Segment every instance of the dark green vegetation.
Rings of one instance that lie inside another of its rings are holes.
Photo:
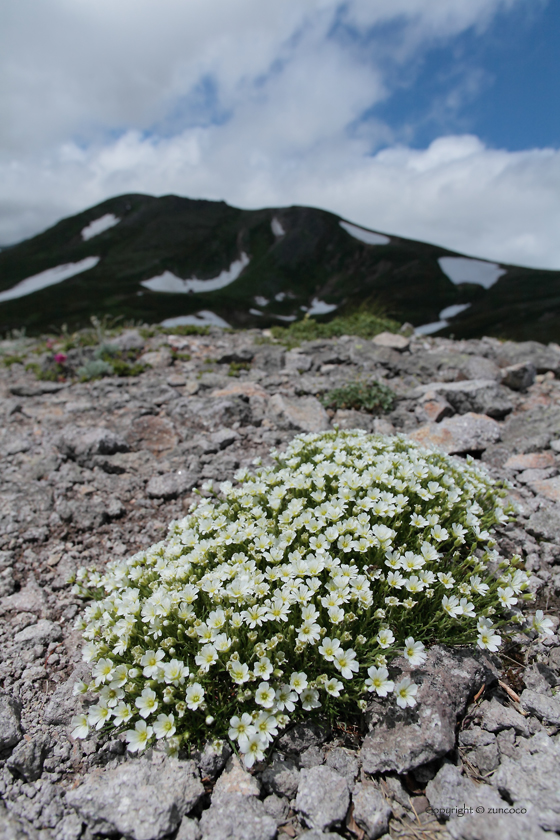
[[[10,289],[20,281],[51,268],[93,256],[101,257],[96,267],[25,297],[0,303],[0,332],[24,328],[33,335],[66,325],[71,331],[87,325],[91,315],[117,317],[130,321],[152,323],[209,309],[236,328],[278,326],[278,316],[302,318],[315,298],[337,306],[337,310],[317,318],[319,322],[329,321],[334,315],[345,316],[362,307],[385,312],[388,318],[417,325],[437,321],[441,310],[453,304],[472,303],[442,334],[471,337],[488,334],[520,340],[535,339],[545,341],[560,340],[560,272],[503,266],[507,271],[489,291],[471,282],[455,286],[441,270],[437,258],[458,255],[439,247],[392,236],[387,245],[368,245],[347,234],[334,214],[306,207],[246,211],[215,202],[168,196],[157,198],[136,194],[116,197],[60,222],[46,232],[0,252],[0,291]],[[184,294],[152,292],[139,284],[168,271],[181,278],[215,279],[244,253],[251,259],[237,280],[220,290]],[[81,235],[82,228],[110,212],[122,220],[117,225],[85,242]],[[286,233],[277,237],[270,226],[275,218]],[[258,308],[262,314],[250,313]]]
[[[353,335],[365,338],[371,338],[384,331],[397,332],[400,326],[398,322],[387,317],[382,311],[374,312],[361,308],[346,316],[335,317],[327,322],[319,322],[313,318],[307,318],[293,323],[288,327],[272,327],[272,335],[281,342],[289,347],[298,345],[305,341],[339,337],[343,335]]]
[[[359,381],[352,381],[341,387],[332,390],[323,396],[322,401],[325,407],[333,409],[347,409],[364,410],[368,412],[378,414],[384,411],[390,411],[394,404],[394,395],[390,388],[379,382],[368,383]]]

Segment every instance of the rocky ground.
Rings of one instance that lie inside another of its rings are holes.
[[[541,641],[520,635],[498,658],[434,648],[414,679],[421,685],[415,710],[371,703],[362,730],[343,722],[331,732],[318,723],[301,724],[281,737],[270,762],[247,773],[227,751],[217,756],[209,749],[187,761],[167,758],[155,751],[137,759],[127,755],[123,741],[93,732],[85,742],[72,739],[69,723],[85,702],[71,690],[85,671],[74,621],[83,606],[68,580],[80,565],[97,566],[157,541],[193,501],[192,489],[207,479],[223,480],[301,431],[360,427],[387,434],[402,432],[463,458],[468,452],[483,461],[492,475],[508,479],[519,518],[499,531],[498,548],[505,557],[518,552],[525,560],[538,606],[555,618],[560,594],[560,346],[505,343],[492,339],[457,341],[384,335],[371,341],[353,337],[311,342],[290,351],[257,331],[233,334],[217,330],[206,336],[155,336],[147,340],[131,330],[117,338],[123,348],[135,348],[149,368],[138,376],[65,383],[40,381],[19,362],[0,368],[1,407],[0,647],[0,756],[0,837],[75,840],[101,835],[149,840],[168,836],[180,840],[272,840],[276,837],[344,838],[545,838],[560,832],[560,637],[556,633]],[[379,418],[357,411],[326,412],[316,396],[356,378],[384,381],[396,394],[395,409]],[[0,343],[1,352],[32,353],[33,340]]]

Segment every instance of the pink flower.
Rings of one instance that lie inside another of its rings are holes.
[[[66,354],[62,353],[57,353],[54,357],[54,361],[58,364],[63,364],[65,363],[67,358]]]

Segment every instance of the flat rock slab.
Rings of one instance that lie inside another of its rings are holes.
[[[409,435],[413,440],[425,446],[436,447],[448,454],[462,454],[470,452],[482,451],[492,444],[498,442],[501,438],[501,430],[499,424],[488,416],[470,412],[463,415],[445,419],[440,423],[430,423],[421,427]]]
[[[66,794],[66,802],[77,810],[94,834],[105,834],[120,833],[137,840],[158,840],[176,829],[184,815],[192,809],[205,793],[193,762],[167,759],[161,764],[152,763],[145,759],[134,759],[114,769],[89,774],[82,785]]]
[[[279,428],[296,430],[306,432],[319,432],[329,429],[329,418],[320,402],[314,397],[290,398],[276,393],[268,402],[268,412],[271,418]]]
[[[432,647],[428,653],[427,659],[422,668],[412,672],[411,677],[419,686],[416,707],[401,709],[394,702],[386,703],[373,701],[373,728],[364,740],[360,753],[364,771],[371,774],[390,772],[404,773],[444,755],[454,747],[457,716],[463,713],[469,700],[483,683],[491,681],[492,677],[485,666],[469,654],[440,647]]]

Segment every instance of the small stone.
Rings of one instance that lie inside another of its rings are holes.
[[[554,502],[560,502],[560,477],[554,477],[552,478],[538,479],[531,481],[530,486],[534,490],[540,495]]]
[[[146,493],[149,498],[162,498],[166,500],[176,498],[194,487],[196,479],[188,470],[183,470],[178,472],[161,475],[153,476],[148,483],[146,487]]]
[[[547,507],[542,507],[531,515],[526,525],[528,533],[538,538],[543,537],[546,541],[556,542],[560,542],[560,510],[552,506]]]
[[[258,797],[260,792],[260,784],[256,777],[251,775],[244,767],[237,756],[233,755],[229,760],[226,769],[218,779],[215,785],[212,796],[212,801],[216,802],[225,796],[233,794],[242,797]]]
[[[332,419],[333,426],[336,425],[341,429],[345,430],[352,429],[362,429],[369,432],[373,431],[373,418],[369,414],[352,409],[338,409]]]
[[[37,583],[33,575],[30,575],[27,583],[20,591],[4,597],[0,599],[0,613],[8,611],[14,611],[19,613],[24,612],[32,613],[36,615],[43,615],[46,610],[46,600],[45,595],[42,589]]]
[[[85,663],[81,663],[72,673],[69,679],[59,685],[50,698],[43,712],[43,719],[45,723],[53,725],[59,725],[70,724],[72,717],[77,714],[81,713],[83,706],[83,702],[82,695],[74,695],[74,687],[77,682],[82,679],[87,681],[90,677],[91,673]]]
[[[335,747],[327,753],[325,761],[326,765],[334,769],[345,778],[350,787],[356,778],[360,769],[360,763],[357,755],[355,752],[339,747]]]
[[[66,795],[66,802],[78,811],[93,833],[102,834],[120,833],[138,840],[158,840],[176,829],[182,817],[192,809],[204,794],[204,790],[192,761],[180,761],[168,758],[160,765],[153,764],[144,758],[131,760],[113,769],[90,773],[79,787],[69,790]]]
[[[175,838],[175,840],[200,840],[202,834],[198,823],[196,820],[184,817],[181,822],[179,829]]]
[[[215,432],[210,435],[210,442],[216,446],[218,450],[223,450],[239,439],[239,434],[233,429],[224,428]]]
[[[482,451],[490,444],[499,441],[501,437],[500,425],[494,420],[487,416],[469,412],[463,415],[445,419],[440,423],[428,423],[409,435],[414,440],[423,445],[436,447],[448,454],[462,454],[472,452]]]
[[[319,766],[323,764],[325,760],[325,751],[323,747],[312,745],[301,753],[299,760],[300,767],[305,768],[309,768]]]
[[[496,736],[494,733],[486,731],[476,726],[460,731],[458,739],[460,745],[465,746],[474,747],[485,746],[494,743],[496,740]]]
[[[300,778],[300,773],[296,763],[288,758],[284,760],[277,752],[273,757],[272,763],[267,766],[262,775],[263,784],[266,790],[270,791],[275,794],[286,797],[290,800],[296,796]]]
[[[170,351],[166,348],[162,348],[162,349],[145,353],[138,359],[138,363],[157,369],[168,368],[172,363],[173,359]]]
[[[345,819],[349,804],[350,798],[348,786],[345,778],[331,768],[325,765],[301,770],[300,779],[295,807],[309,827],[324,830],[340,826]]]
[[[29,625],[19,632],[14,637],[14,642],[22,645],[31,646],[39,644],[45,645],[51,642],[58,641],[62,636],[62,631],[61,626],[45,619],[41,619],[35,624]]]
[[[521,362],[502,369],[502,383],[511,389],[517,391],[525,391],[534,383],[537,372],[535,366],[532,362]]]
[[[211,394],[212,397],[227,397],[238,396],[250,398],[251,397],[261,397],[267,400],[270,396],[266,390],[255,382],[249,381],[243,381],[239,382],[235,382],[224,387],[214,390]]]
[[[510,706],[502,706],[495,697],[490,701],[485,700],[481,703],[478,709],[478,714],[482,720],[482,727],[488,731],[496,733],[503,729],[513,728],[517,733],[528,737],[530,733],[526,719],[518,712]]]
[[[293,753],[300,755],[308,748],[314,746],[321,746],[327,739],[330,733],[326,727],[312,720],[296,724],[281,736],[278,742],[278,749],[287,753]]]
[[[533,714],[545,723],[556,725],[560,725],[560,701],[555,697],[549,697],[526,688],[522,693],[520,698],[522,707],[531,714]]]
[[[556,460],[552,451],[545,451],[532,453],[512,455],[504,464],[504,468],[518,471],[544,469],[556,466]]]
[[[387,830],[392,811],[387,801],[376,787],[370,783],[357,783],[352,792],[353,811],[353,817],[358,826],[365,832],[368,840],[375,840],[383,835]]]
[[[406,350],[410,344],[410,339],[403,335],[392,333],[386,331],[378,334],[372,339],[372,343],[381,347],[386,347],[401,351]]]
[[[278,826],[279,825],[283,824],[287,819],[290,808],[289,807],[288,799],[272,794],[263,799],[263,804],[265,812],[274,819]]]
[[[221,750],[217,751],[211,742],[206,743],[202,752],[197,752],[192,756],[200,772],[201,778],[205,778],[216,779],[223,770],[232,754],[232,751],[228,744],[223,743]]]
[[[28,782],[33,782],[40,778],[42,772],[43,764],[50,742],[50,738],[43,736],[38,736],[27,741],[25,740],[21,741],[7,761],[7,766],[14,775],[23,777]]]
[[[424,399],[418,406],[416,412],[419,419],[425,421],[427,420],[431,422],[437,423],[447,417],[453,416],[454,410],[446,399],[442,397],[435,397],[432,399]]]
[[[210,808],[203,812],[200,822],[203,840],[275,840],[277,833],[277,825],[275,819],[266,813],[263,803],[253,796],[246,797],[233,793],[229,793],[215,801],[213,796]]]
[[[319,432],[329,429],[329,418],[324,408],[316,398],[311,396],[292,398],[280,394],[276,394],[269,399],[268,412],[270,418],[280,429],[293,430],[305,432]]]
[[[0,751],[13,747],[23,738],[20,726],[21,718],[21,706],[19,702],[7,694],[0,694]]]
[[[476,747],[469,755],[469,760],[476,766],[480,773],[484,776],[495,770],[499,764],[500,756],[497,743],[494,742],[489,744]]]

